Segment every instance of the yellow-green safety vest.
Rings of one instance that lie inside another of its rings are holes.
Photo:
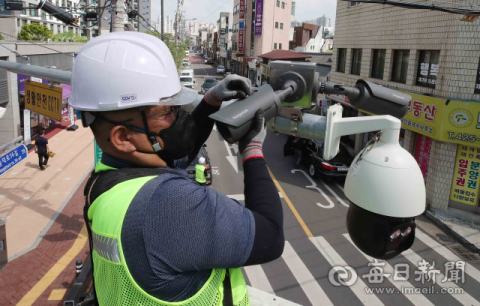
[[[205,166],[204,166],[201,164],[197,164],[195,167],[196,172],[195,176],[196,180],[196,182],[201,183],[206,183],[206,179],[204,171],[205,171]]]
[[[126,263],[121,242],[121,237],[123,222],[130,203],[143,185],[157,176],[148,176],[125,181],[116,185],[96,198],[88,210],[88,218],[91,224],[93,245],[92,256],[94,268],[94,276],[96,293],[99,305],[116,306],[200,306],[208,305],[215,306],[222,305],[224,293],[224,281],[226,269],[213,269],[209,278],[201,289],[193,296],[186,300],[179,302],[167,302],[151,296],[140,287],[133,278]],[[240,268],[229,269],[233,300],[234,306],[249,306],[250,302],[245,281]],[[117,170],[98,162],[95,172]]]

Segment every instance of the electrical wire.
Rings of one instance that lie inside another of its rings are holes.
[[[1,34],[18,39],[18,40],[27,42],[28,43],[39,46],[40,47],[44,47],[42,48],[48,49],[57,53],[72,57],[76,57],[75,56],[70,54],[64,53],[60,51],[50,48],[40,44],[37,44],[27,40],[23,40],[19,38],[8,34],[0,31],[0,35]]]
[[[432,4],[427,4],[407,2],[406,1],[390,0],[343,0],[341,1],[353,2],[357,2],[373,4],[386,4],[398,7],[410,9],[419,9],[437,11],[465,15],[480,16],[480,10],[475,10],[462,8],[452,7],[439,6]]]
[[[197,22],[200,23],[209,17],[214,13],[224,6],[226,4],[229,2],[230,2],[232,1],[228,0],[226,1],[215,10],[210,14],[201,20]]]
[[[0,46],[4,48],[18,56],[25,57],[19,53],[15,50],[12,50],[8,48],[1,43],[0,42]]]

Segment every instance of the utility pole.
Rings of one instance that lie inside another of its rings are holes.
[[[111,32],[120,32],[124,31],[124,19],[125,15],[124,0],[117,0],[114,7],[114,11],[112,12],[111,19],[112,25],[111,30],[112,28]]]
[[[161,0],[161,38],[163,42],[164,40],[164,0]]]
[[[175,16],[175,36],[174,40],[175,42],[175,46],[177,46],[177,42],[178,28],[178,16],[180,8],[180,1],[182,0],[177,0],[177,8]]]

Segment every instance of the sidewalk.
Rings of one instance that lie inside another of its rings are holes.
[[[432,209],[425,212],[426,217],[433,221],[438,226],[443,230],[456,238],[459,242],[472,251],[480,254],[480,215],[466,212],[449,207],[447,211],[443,211]]]
[[[93,166],[93,138],[90,129],[79,128],[75,131],[60,130],[57,134],[52,133],[49,142],[52,151],[58,154],[50,160],[47,169],[43,171],[39,169],[37,155],[31,152],[25,160],[0,177],[0,218],[6,221],[7,243],[9,263],[0,274],[0,305],[52,305],[62,305],[61,301],[75,277],[74,259],[86,257],[86,237],[83,218],[83,186],[89,173]]]

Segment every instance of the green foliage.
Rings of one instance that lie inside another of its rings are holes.
[[[188,38],[186,38],[185,41],[186,46],[189,46],[191,42],[192,41]]]
[[[4,38],[2,34],[0,34],[0,41],[3,40],[4,40]]]
[[[38,24],[39,23],[34,23],[30,24],[25,24],[19,34],[19,38],[23,40],[27,40],[40,41],[50,39],[53,37],[53,31],[49,30],[47,26]]]
[[[179,41],[177,41],[177,46],[175,46],[174,36],[168,33],[164,33],[164,43],[166,44],[170,51],[175,62],[178,71],[180,69],[182,65],[182,60],[185,56],[185,51],[187,50],[187,46],[183,43]],[[161,34],[152,31],[148,31],[144,33],[146,33],[154,36],[160,39],[161,39]]]
[[[73,34],[75,33],[69,31],[67,32],[59,33],[53,36],[53,40],[55,41],[68,42],[72,42],[85,43],[88,41],[87,37],[78,35],[79,34]]]

